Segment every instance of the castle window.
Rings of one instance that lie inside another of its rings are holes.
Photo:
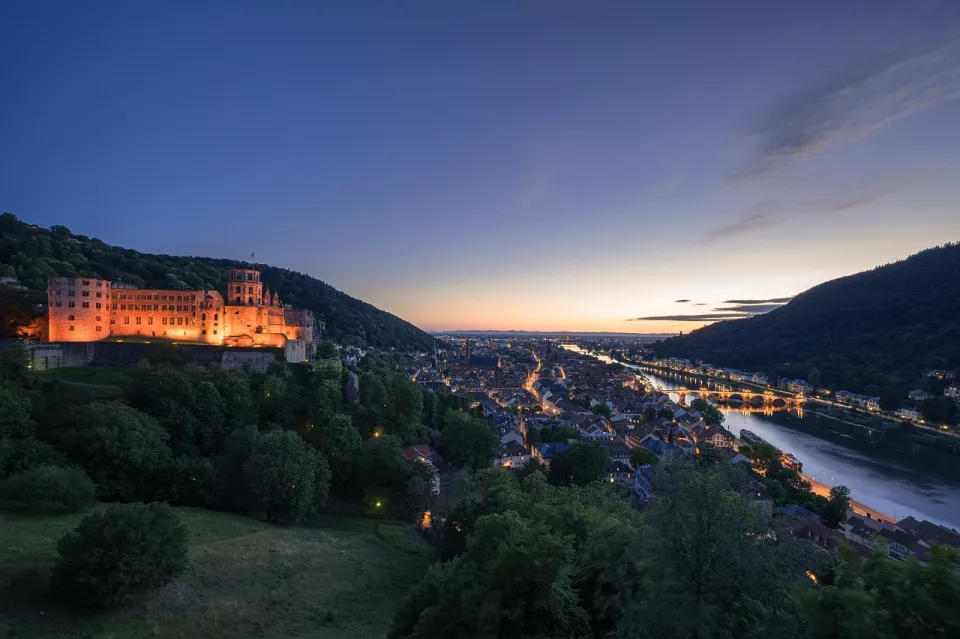
[[[116,324],[116,320],[115,319],[111,319],[110,322],[111,325]]]
[[[75,296],[75,290],[68,290],[68,296]]]
[[[141,317],[137,316],[135,319],[136,326],[137,325],[141,325]]]
[[[74,321],[75,319],[75,315],[71,314],[67,316],[69,321]]]
[[[95,329],[98,333],[99,332],[102,330],[102,327],[100,326],[96,326]]]
[[[62,295],[62,290],[56,290],[55,293],[56,296]]]
[[[73,301],[68,301],[68,307],[70,308],[74,308],[75,306],[75,302]]]
[[[253,303],[253,299],[254,298],[250,297],[248,299],[248,304],[252,305]]]
[[[236,301],[238,304],[241,303],[241,299],[238,295],[238,297],[236,297]]]
[[[174,317],[170,317],[169,319],[169,323],[170,325],[174,325],[175,321],[175,319]]]
[[[218,332],[215,328],[213,331],[214,336],[215,335],[219,334],[218,333]]]
[[[251,285],[249,288],[248,286],[247,292],[248,294],[252,294],[253,292],[253,288]]]
[[[242,286],[239,286],[239,285],[235,287],[235,292],[240,293],[242,292]]]
[[[215,313],[214,316],[214,321],[218,321],[218,317],[219,318],[217,313]]]
[[[167,305],[163,304],[165,305],[161,305],[161,310],[166,311],[167,309]]]
[[[85,308],[89,308],[89,302],[82,302],[82,307]]]
[[[177,319],[177,325],[182,325],[183,323],[183,318],[179,317]]]
[[[166,317],[162,317],[162,325],[166,326],[167,324],[167,319]]]
[[[126,310],[127,306],[126,304],[120,304],[120,309],[122,310]]]
[[[97,302],[96,305],[96,309],[100,309],[102,308],[102,304],[99,302]]]
[[[148,325],[153,325],[153,317],[148,317]]]
[[[201,315],[201,321],[206,321],[206,314],[204,313],[202,314]]]
[[[61,307],[62,306],[62,302],[58,300],[55,302],[55,306],[57,307]]]
[[[96,321],[98,322],[102,321],[102,317],[100,316],[96,316]]]
[[[88,280],[83,280],[82,283],[83,286],[88,286],[90,285],[90,281]]]
[[[102,296],[102,292],[98,292],[100,291],[96,292],[96,296],[97,298],[101,298]]]
[[[69,331],[74,331],[75,329],[75,327],[71,325],[70,327],[69,325]]]
[[[116,303],[115,302],[112,306],[112,310],[117,310],[118,308],[118,304]]]
[[[201,330],[201,332],[202,335],[206,335],[207,333],[206,329]]]
[[[81,296],[88,297],[89,297],[89,291],[83,290],[85,291],[81,291]]]
[[[96,286],[98,287],[102,287],[103,282],[99,280],[96,282]],[[98,295],[99,297],[99,292]]]
[[[130,323],[130,318],[129,316],[125,316],[124,319],[124,323],[125,325],[129,325]]]

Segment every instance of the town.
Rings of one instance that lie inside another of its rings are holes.
[[[723,368],[676,359],[648,359],[642,363],[681,373],[703,375],[758,387],[755,392],[741,390],[676,392],[656,388],[638,371],[591,355],[568,339],[499,338],[439,336],[453,348],[410,358],[400,363],[410,379],[429,389],[449,388],[452,393],[469,397],[475,410],[489,420],[499,435],[500,449],[496,464],[517,471],[532,463],[548,469],[555,458],[576,443],[595,443],[605,449],[608,460],[601,479],[630,489],[634,506],[642,508],[655,497],[654,474],[657,467],[687,456],[709,453],[754,470],[756,465],[746,451],[770,444],[747,429],[735,434],[704,413],[715,413],[714,403],[760,408],[766,405],[784,407],[817,397],[817,392],[806,380],[780,379],[772,386],[766,375]],[[909,555],[925,562],[933,542],[960,548],[960,535],[955,530],[909,516],[897,520],[853,499],[835,528],[824,525],[822,518],[799,505],[777,507],[761,476],[755,472],[735,489],[763,511],[796,518],[799,532],[814,539],[822,547],[836,551],[841,537],[865,554],[883,543],[890,557],[900,561]],[[804,475],[802,463],[788,451],[776,450],[781,466],[792,471],[816,493],[827,498],[832,488]],[[838,391],[837,404],[879,412],[876,398]],[[411,458],[430,459],[433,468],[443,464],[436,452],[422,446],[408,452]],[[947,397],[956,397],[956,386],[948,386]]]

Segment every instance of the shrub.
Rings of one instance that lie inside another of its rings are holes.
[[[184,571],[187,565],[187,530],[167,504],[139,504],[114,505],[101,512],[94,513],[82,520],[77,528],[60,539],[58,546],[59,554],[51,576],[51,584],[58,592],[74,601],[102,605],[114,605],[134,601],[148,591],[166,584]]]
[[[0,480],[16,473],[20,473],[42,464],[63,464],[63,457],[50,445],[32,438],[19,439],[7,438],[0,438]]]
[[[96,486],[83,470],[76,468],[51,465],[41,465],[30,470],[12,475],[0,485],[0,508],[11,510],[25,510],[45,512],[77,512],[94,503],[96,496]]]

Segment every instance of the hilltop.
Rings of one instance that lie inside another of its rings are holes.
[[[386,348],[393,347],[406,350],[427,350],[432,347],[433,338],[413,325],[372,305],[352,297],[309,275],[273,266],[226,259],[148,254],[107,244],[98,239],[74,234],[64,226],[54,226],[48,229],[22,222],[13,214],[0,214],[0,276],[13,277],[26,287],[35,301],[45,301],[48,277],[57,275],[71,277],[83,276],[122,281],[139,287],[190,290],[205,288],[225,289],[227,268],[255,268],[261,271],[263,280],[272,291],[278,292],[284,303],[310,310],[327,325],[325,334],[342,342]]]
[[[872,270],[829,281],[804,292],[779,309],[748,319],[723,321],[653,345],[657,355],[690,358],[720,365],[806,378],[814,367],[822,373],[822,383],[860,391],[870,385],[904,388],[918,384],[926,371],[937,368],[960,372],[960,244],[948,244]]]

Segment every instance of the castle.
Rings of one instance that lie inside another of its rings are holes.
[[[212,345],[285,348],[288,361],[302,361],[313,358],[316,352],[317,324],[311,311],[295,309],[282,305],[276,292],[272,293],[261,284],[259,270],[230,268],[226,299],[218,290],[197,290],[191,291],[135,288],[127,284],[98,279],[53,277],[48,279],[49,342],[88,342],[123,338],[172,340]]]

